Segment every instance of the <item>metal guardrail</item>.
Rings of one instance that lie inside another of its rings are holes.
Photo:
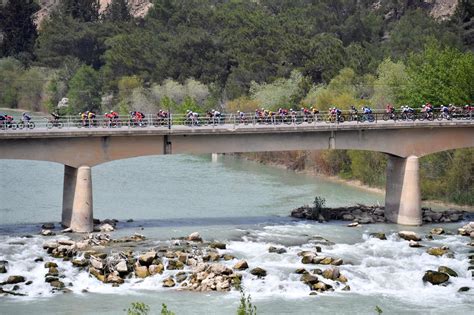
[[[130,128],[142,128],[151,127],[171,129],[175,126],[185,126],[194,127],[209,126],[214,127],[222,125],[232,125],[236,128],[245,126],[268,125],[274,126],[281,125],[296,126],[303,125],[332,124],[341,124],[348,122],[370,124],[377,123],[381,121],[407,122],[422,121],[440,121],[473,120],[474,116],[473,111],[465,112],[458,112],[447,114],[439,112],[426,113],[420,112],[406,113],[396,112],[392,114],[384,112],[376,112],[367,114],[343,112],[339,115],[335,115],[319,113],[313,114],[304,114],[300,112],[294,112],[293,114],[283,115],[276,114],[263,116],[257,116],[253,113],[246,113],[242,116],[234,114],[223,114],[219,117],[191,117],[181,114],[172,114],[168,117],[159,117],[153,114],[148,114],[140,120],[122,116],[112,120],[100,117],[83,120],[75,116],[66,116],[56,120],[43,116],[36,116],[28,122],[23,122],[19,119],[14,118],[12,122],[0,121],[0,131],[5,132],[13,130],[20,130],[27,132],[36,129],[44,129],[48,130],[59,129],[82,129],[105,128],[109,129]]]

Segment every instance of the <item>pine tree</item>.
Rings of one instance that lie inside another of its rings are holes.
[[[131,19],[130,9],[129,4],[127,0],[111,0],[113,1],[109,4],[108,4],[104,14],[105,19],[115,22],[117,22],[130,21]]]
[[[59,10],[64,14],[68,14],[74,18],[84,22],[93,22],[99,20],[99,13],[100,5],[99,0],[61,0]]]
[[[0,28],[2,35],[2,39],[0,42],[0,51],[3,56],[12,56],[30,59],[32,58],[35,41],[38,35],[37,34],[36,27],[33,21],[33,14],[41,8],[33,0],[16,0],[14,1],[9,1],[3,9],[0,15]]]

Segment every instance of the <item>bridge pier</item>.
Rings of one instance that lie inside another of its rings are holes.
[[[91,167],[87,166],[82,166],[78,168],[71,167],[66,165],[64,171],[63,203],[62,216],[62,226],[69,227],[75,232],[93,232],[93,209],[92,186]]]
[[[385,204],[385,217],[391,222],[404,225],[422,225],[421,198],[419,172],[419,158],[415,156],[410,156],[405,158],[389,155],[387,166],[386,191]]]

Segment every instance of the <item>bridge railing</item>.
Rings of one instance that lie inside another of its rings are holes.
[[[161,117],[155,114],[147,114],[141,119],[120,116],[116,119],[110,119],[102,117],[96,117],[92,119],[82,119],[76,116],[65,116],[55,119],[49,116],[35,116],[28,122],[23,122],[20,117],[16,117],[11,121],[0,120],[0,131],[7,132],[13,130],[26,132],[35,129],[44,129],[48,130],[65,129],[116,128],[140,128],[153,127],[170,129],[174,127],[187,126],[191,128],[205,126],[217,127],[223,125],[231,125],[235,128],[249,126],[271,126],[286,125],[291,126],[327,124],[342,124],[347,122],[368,124],[386,121],[398,122],[433,121],[472,120],[474,115],[473,110],[444,113],[436,111],[430,113],[426,113],[418,111],[404,113],[397,111],[393,113],[387,113],[383,111],[375,111],[367,114],[345,111],[339,114],[293,112],[283,115],[276,113],[272,114],[240,113],[231,114],[223,113],[219,116],[172,114],[167,117]]]

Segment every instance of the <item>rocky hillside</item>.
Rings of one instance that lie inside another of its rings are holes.
[[[150,0],[129,0],[130,10],[131,8],[131,14],[136,17],[141,17],[145,16],[149,9],[152,5]],[[41,0],[39,1],[41,9],[36,15],[36,23],[39,25],[43,19],[49,15],[55,7],[61,0]],[[100,0],[101,10],[105,10],[106,6],[113,0]]]
[[[446,19],[453,15],[457,7],[459,0],[421,0],[417,1],[408,1],[410,6],[417,6],[429,11],[432,16],[437,19],[442,20]],[[129,0],[132,15],[136,17],[144,17],[152,5],[151,0]],[[54,8],[61,0],[39,0],[39,2],[41,9],[36,15],[37,24],[40,24],[42,20],[50,14]],[[384,0],[374,1],[373,7],[378,8],[382,7],[388,1]],[[112,0],[100,0],[101,9],[104,10],[106,7]],[[0,0],[0,5],[5,4],[9,1],[7,0]],[[389,16],[394,14],[394,12],[386,12]]]

